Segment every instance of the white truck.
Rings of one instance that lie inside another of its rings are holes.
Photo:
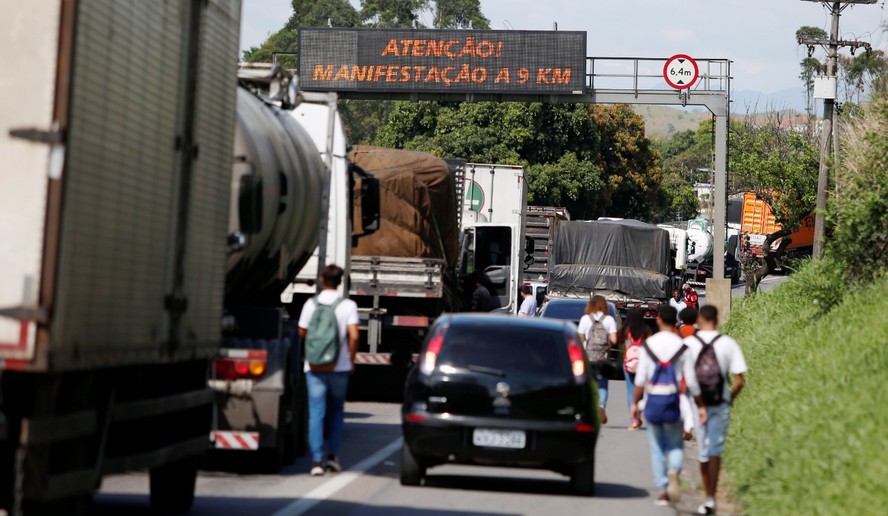
[[[485,286],[490,290],[496,311],[516,314],[519,307],[518,290],[523,285],[524,271],[531,264],[534,250],[534,240],[525,238],[525,219],[527,211],[527,184],[522,167],[513,165],[467,163],[462,180],[464,201],[461,220],[462,238],[462,249],[459,274],[466,293],[470,296],[473,289],[473,275],[477,272],[482,273]]]
[[[226,268],[225,242],[229,211],[237,87],[235,74],[241,6],[237,0],[143,2],[35,0],[3,3],[0,33],[6,71],[0,85],[0,152],[4,167],[0,179],[0,442],[0,514],[66,514],[82,511],[103,475],[132,470],[149,470],[151,503],[161,512],[184,512],[192,503],[198,465],[207,448],[213,398],[207,386],[207,371],[219,347]]]

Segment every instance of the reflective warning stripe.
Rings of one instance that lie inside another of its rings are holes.
[[[384,365],[391,365],[391,354],[387,353],[357,353],[355,359],[355,364]],[[413,363],[418,361],[419,357],[418,354],[411,355]]]
[[[259,446],[259,434],[255,432],[216,431],[210,433],[210,439],[216,449],[258,450]]]

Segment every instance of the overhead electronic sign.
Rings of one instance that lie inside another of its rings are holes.
[[[302,88],[309,91],[428,92],[478,93],[583,94],[585,79],[586,33],[577,31],[526,31],[381,29],[299,28],[299,81]]]

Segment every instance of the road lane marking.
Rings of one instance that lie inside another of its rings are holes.
[[[305,513],[312,508],[345,487],[401,448],[404,438],[400,437],[372,455],[364,459],[349,469],[338,474],[306,494],[300,499],[274,513],[273,516],[297,516]]]

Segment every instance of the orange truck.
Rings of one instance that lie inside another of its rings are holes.
[[[749,238],[749,245],[753,254],[761,256],[761,248],[767,236],[782,229],[782,225],[776,222],[773,212],[768,204],[751,192],[744,192],[743,199],[740,234]],[[813,238],[814,220],[813,213],[805,217],[798,226],[794,227],[789,236],[792,240],[786,251],[788,255],[794,257],[806,255],[810,255],[813,247]],[[779,240],[772,244],[772,248],[776,249],[779,244]]]

